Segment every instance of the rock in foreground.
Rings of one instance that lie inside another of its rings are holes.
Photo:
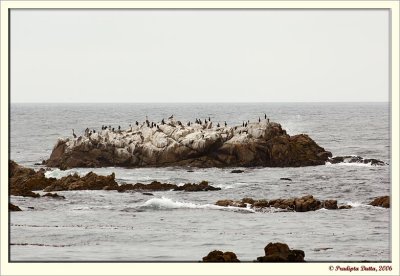
[[[264,248],[265,254],[265,256],[258,257],[257,260],[259,262],[304,262],[305,253],[301,250],[290,250],[287,244],[281,243],[270,243]]]
[[[22,211],[18,206],[14,205],[11,203],[9,203],[9,211]]]
[[[161,166],[227,167],[247,167],[251,166],[290,167],[322,165],[333,155],[318,145],[308,136],[304,134],[290,136],[282,129],[281,125],[267,120],[255,123],[250,123],[245,126],[227,127],[214,127],[210,121],[206,124],[194,123],[189,126],[184,125],[178,121],[171,119],[164,124],[142,124],[123,131],[121,130],[116,131],[105,129],[95,133],[87,133],[76,138],[59,139],[56,144],[49,159],[44,163],[48,166],[64,169],[78,167],[102,167],[109,166],[132,167]]]
[[[228,252],[224,252],[217,250],[213,250],[215,251],[210,252],[207,256],[203,257],[203,262],[240,262],[237,258],[236,254],[232,252],[226,251]]]
[[[390,208],[390,196],[383,196],[375,198],[371,203],[370,201],[369,205],[381,207],[388,208]]]

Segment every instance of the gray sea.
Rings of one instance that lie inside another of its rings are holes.
[[[72,128],[79,135],[87,128],[99,130],[102,125],[125,128],[136,121],[144,121],[146,117],[155,122],[171,115],[184,122],[211,117],[212,121],[240,126],[244,120],[256,121],[266,113],[272,121],[279,122],[290,135],[305,133],[335,156],[353,155],[384,160],[389,166],[372,166],[368,164],[341,164],[296,168],[241,168],[246,172],[239,174],[230,173],[233,168],[192,169],[175,167],[126,169],[122,168],[80,168],[63,171],[52,169],[45,175],[59,178],[76,172],[84,176],[89,170],[105,176],[115,172],[118,183],[149,183],[154,180],[177,184],[207,180],[213,186],[220,187],[221,191],[197,192],[154,192],[152,196],[139,193],[120,193],[113,191],[70,191],[60,192],[66,199],[10,197],[11,202],[21,207],[22,212],[12,212],[10,216],[11,261],[152,261],[156,262],[175,261],[199,261],[212,250],[233,251],[241,261],[252,261],[264,254],[264,247],[270,242],[285,242],[290,248],[304,250],[306,261],[391,261],[390,228],[391,210],[367,205],[374,197],[390,194],[390,107],[390,103],[268,103],[236,104],[228,103],[150,104],[11,104],[10,117],[10,158],[20,164],[37,170],[41,161],[48,158],[58,137],[72,137]],[[337,199],[339,204],[350,204],[354,208],[345,210],[320,210],[306,213],[284,212],[274,209],[256,213],[246,208],[226,208],[213,205],[217,200],[250,197],[257,199],[270,199],[296,197],[308,194],[320,199]],[[292,181],[281,181],[282,177],[292,178]]]

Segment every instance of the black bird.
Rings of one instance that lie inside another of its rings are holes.
[[[245,125],[244,121],[242,124],[243,128]]]
[[[217,127],[220,127],[220,124],[218,122]]]
[[[247,123],[245,123],[245,127],[247,127]]]
[[[109,129],[111,129],[111,125],[109,125]]]
[[[94,131],[93,129],[93,133],[96,133],[95,129]]]
[[[77,138],[76,134],[74,133],[74,129],[72,129],[74,139],[75,138]]]
[[[210,117],[209,116],[208,120],[211,121]]]
[[[157,129],[159,129],[159,127],[160,126],[156,125]]]
[[[173,115],[172,115],[167,119],[173,119]]]
[[[122,127],[118,126],[118,130],[122,129],[120,128]]]
[[[164,117],[161,122],[162,126],[163,125],[165,124]]]
[[[187,126],[190,126],[190,120],[187,124]]]
[[[265,113],[264,114],[264,118],[267,119],[267,117]]]
[[[225,122],[225,128],[227,125],[226,120]]]
[[[134,122],[136,123],[136,127],[137,125],[138,127],[139,123],[138,121]]]
[[[202,122],[199,118],[199,124],[202,124]]]
[[[260,123],[260,116],[258,120]]]
[[[104,130],[104,125],[102,125],[101,129]]]
[[[268,117],[267,121],[269,124],[270,121]]]
[[[207,119],[205,119],[205,124],[207,124]]]
[[[114,130],[116,129],[112,128],[112,132],[114,132]]]

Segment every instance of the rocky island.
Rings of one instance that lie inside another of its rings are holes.
[[[272,122],[267,119],[252,123],[249,122],[240,126],[228,127],[226,124],[222,126],[213,126],[213,121],[184,124],[171,118],[158,124],[146,122],[132,126],[125,130],[102,127],[102,131],[85,131],[85,134],[79,137],[74,133],[74,138],[59,138],[53,149],[50,158],[43,162],[46,166],[67,169],[77,167],[104,167],[109,166],[132,167],[153,167],[180,166],[205,167],[251,167],[255,166],[274,167],[293,167],[323,165],[333,154],[321,147],[306,134],[302,134],[291,136],[278,123]]]

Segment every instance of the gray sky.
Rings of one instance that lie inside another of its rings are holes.
[[[388,11],[379,10],[158,10],[12,10],[11,15],[11,102],[303,102],[334,101],[389,101],[388,82]]]

